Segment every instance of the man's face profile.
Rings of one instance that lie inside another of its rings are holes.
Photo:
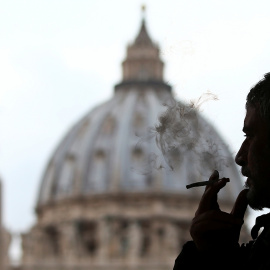
[[[262,210],[265,207],[270,207],[270,199],[269,195],[270,191],[270,158],[269,135],[266,120],[261,117],[259,111],[258,106],[253,106],[251,105],[247,107],[246,116],[244,122],[243,132],[245,133],[245,138],[235,158],[236,163],[242,167],[241,171],[243,175],[247,177],[245,185],[250,189],[247,195],[249,205],[254,209]]]

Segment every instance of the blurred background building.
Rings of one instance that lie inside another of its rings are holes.
[[[242,188],[241,179],[230,152],[214,127],[199,114],[196,119],[187,119],[190,123],[186,141],[191,143],[190,137],[197,135],[214,148],[214,152],[206,151],[203,145],[196,153],[187,143],[182,149],[169,147],[164,157],[155,140],[155,136],[159,136],[156,127],[159,118],[166,109],[165,104],[175,104],[171,86],[164,81],[163,74],[164,64],[160,56],[158,45],[150,38],[143,18],[138,34],[133,43],[128,45],[126,57],[122,63],[123,75],[122,81],[114,86],[114,96],[106,102],[97,106],[75,124],[59,144],[49,161],[41,181],[36,208],[37,223],[27,232],[22,234],[22,257],[20,265],[15,269],[28,270],[84,270],[88,269],[95,270],[108,269],[167,270],[172,269],[175,260],[184,242],[190,238],[188,228],[201,196],[203,187],[187,190],[186,185],[193,181],[204,181],[213,171],[213,167],[221,161],[220,157],[226,157],[222,173],[234,179],[219,195],[220,206],[229,212],[235,199]],[[168,161],[177,164],[173,169]],[[101,59],[105,66],[107,59]],[[245,230],[241,238],[245,239]],[[152,126],[152,133],[148,132]]]

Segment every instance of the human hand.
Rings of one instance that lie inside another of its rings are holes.
[[[209,180],[219,180],[207,186],[201,199],[190,228],[190,233],[197,247],[201,251],[205,251],[228,248],[238,245],[240,232],[243,222],[244,215],[248,204],[246,197],[247,190],[242,190],[238,195],[231,213],[227,213],[220,210],[217,200],[217,194],[230,180],[227,178],[218,179],[219,175],[218,171],[214,171]]]

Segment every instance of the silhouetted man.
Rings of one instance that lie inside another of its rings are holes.
[[[262,80],[257,83],[250,91],[247,96],[246,103],[246,116],[244,122],[243,130],[245,138],[236,156],[235,161],[241,168],[242,174],[247,177],[245,184],[245,188],[241,191],[236,200],[231,213],[227,213],[220,210],[217,200],[217,193],[231,180],[227,178],[219,179],[219,173],[215,170],[210,178],[211,183],[207,185],[191,224],[190,233],[193,241],[189,241],[185,243],[181,252],[175,261],[174,270],[193,269],[243,269],[270,270],[270,214],[263,215],[257,218],[255,226],[252,228],[251,233],[253,240],[246,244],[238,245],[240,231],[244,221],[244,215],[248,205],[255,210],[261,210],[265,208],[270,208],[270,73],[267,73]],[[265,228],[258,237],[258,233],[261,227]]]

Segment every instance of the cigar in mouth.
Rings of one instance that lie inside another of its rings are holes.
[[[188,189],[195,187],[204,186],[211,184],[212,184],[218,181],[220,179],[214,179],[216,180],[212,180],[197,182],[187,185],[186,186],[187,190]]]

